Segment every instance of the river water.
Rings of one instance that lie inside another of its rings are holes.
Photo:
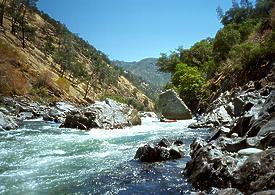
[[[153,118],[144,118],[141,126],[137,126],[119,130],[92,130],[88,132],[71,129],[59,129],[57,124],[46,123],[41,121],[25,122],[21,129],[7,132],[0,132],[0,194],[102,194],[190,194],[192,191],[192,186],[187,183],[182,173],[186,163],[190,158],[188,155],[189,145],[195,137],[199,136],[203,137],[207,135],[207,130],[193,130],[186,128],[191,121],[181,121],[174,123],[162,123],[158,122]],[[138,147],[148,142],[155,142],[165,137],[166,138],[180,138],[185,144],[186,154],[184,158],[180,160],[151,164],[141,163],[133,158]]]

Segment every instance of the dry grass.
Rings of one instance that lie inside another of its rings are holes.
[[[68,93],[70,92],[70,84],[69,80],[65,79],[67,78],[61,77],[56,81],[56,84],[63,90]]]
[[[21,69],[21,65],[22,59],[21,61],[20,56],[17,51],[4,41],[0,39],[0,93],[7,95],[25,95],[28,91],[29,87],[29,83]]]
[[[15,68],[11,65],[6,63],[0,63],[0,93],[4,94],[5,95],[24,95],[28,93],[29,87],[29,83],[25,76],[24,75],[18,68]]]

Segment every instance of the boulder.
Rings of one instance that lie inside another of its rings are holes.
[[[212,187],[227,188],[231,186],[231,184],[235,182],[235,178],[233,176],[233,172],[236,168],[238,160],[234,158],[229,155],[224,154],[214,142],[207,143],[202,140],[198,138],[190,145],[191,152],[190,152],[192,160],[187,163],[185,170],[185,174],[194,187],[203,190],[208,190]]]
[[[69,112],[72,112],[77,110],[77,108],[71,104],[66,102],[58,102],[54,104],[52,108],[51,106],[50,108],[43,116],[43,120],[48,121],[55,121],[57,122],[64,121],[66,116]]]
[[[256,154],[262,152],[262,150],[261,149],[253,148],[245,148],[247,149],[242,149],[238,151],[239,156],[240,155],[244,155],[248,156],[254,154]]]
[[[242,195],[244,194],[237,189],[235,188],[227,188],[222,190],[221,190],[214,194],[215,195]]]
[[[243,100],[239,97],[235,97],[237,98],[234,98],[233,102],[234,108],[234,115],[237,116],[241,116],[244,111],[244,104],[245,104]]]
[[[265,124],[263,125],[257,135],[260,136],[262,136],[272,132],[275,132],[275,112],[271,115],[273,115],[271,119]]]
[[[162,139],[160,142],[155,145],[147,144],[141,147],[139,147],[136,153],[134,159],[138,159],[142,162],[148,162],[150,163],[155,162],[159,162],[169,160],[178,159],[183,157],[183,151],[181,146],[184,144],[179,140],[173,141],[173,142],[166,139]]]
[[[106,100],[102,102],[98,101],[93,104],[78,111],[73,111],[68,114],[67,115],[65,120],[61,127],[70,128],[88,129],[97,128],[113,129],[114,128],[123,128],[128,126],[137,125],[141,125],[141,120],[137,111],[124,104],[122,104],[110,99],[106,99]]]
[[[18,126],[15,122],[11,116],[4,114],[1,112],[0,113],[0,130],[9,130],[16,129]]]
[[[239,172],[240,176],[240,189],[248,194],[252,194],[254,192],[267,190],[275,188],[275,148],[272,149],[263,151],[259,153],[251,155],[244,163],[241,167]]]
[[[262,191],[253,193],[252,195],[274,195],[275,194],[275,190],[265,190],[267,191]]]
[[[168,119],[174,119],[181,120],[190,119],[192,118],[192,114],[190,110],[180,98],[175,91],[171,90],[168,90],[160,94],[159,99],[159,103],[158,101],[159,108],[163,116]]]

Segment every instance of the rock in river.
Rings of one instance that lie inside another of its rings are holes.
[[[159,99],[159,103],[158,101],[159,108],[164,117],[168,119],[174,119],[181,120],[190,119],[192,118],[192,114],[190,110],[180,98],[176,93],[176,92],[172,90],[168,90],[160,94]]]
[[[141,125],[141,120],[137,111],[124,104],[122,104],[110,99],[106,99],[106,100],[102,102],[98,101],[91,105],[78,111],[73,111],[69,113],[66,117],[65,122],[60,127],[72,128],[76,128],[86,130],[93,128],[103,128],[107,129],[118,128],[123,128],[128,126],[137,125]]]
[[[17,125],[11,116],[8,115],[1,112],[0,113],[0,131],[3,130],[9,130],[17,128]]]
[[[150,162],[148,163],[155,162],[159,162],[169,160],[178,159],[183,157],[183,151],[181,146],[184,144],[179,140],[174,141],[170,141],[166,139],[162,139],[160,142],[155,145],[147,144],[143,146],[138,149],[134,158],[138,159],[142,162]]]

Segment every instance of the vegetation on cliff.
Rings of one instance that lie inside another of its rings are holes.
[[[189,49],[179,48],[168,55],[162,53],[157,64],[161,71],[172,73],[171,83],[167,84],[166,88],[174,88],[180,95],[189,107],[194,111],[199,108],[203,109],[210,102],[221,92],[244,84],[250,80],[258,80],[266,76],[272,66],[272,62],[275,57],[275,33],[274,31],[275,11],[272,0],[257,0],[254,5],[250,0],[241,0],[239,4],[236,0],[232,0],[232,8],[225,12],[218,6],[217,13],[220,20],[224,27],[218,31],[215,37],[205,39],[196,43]]]

